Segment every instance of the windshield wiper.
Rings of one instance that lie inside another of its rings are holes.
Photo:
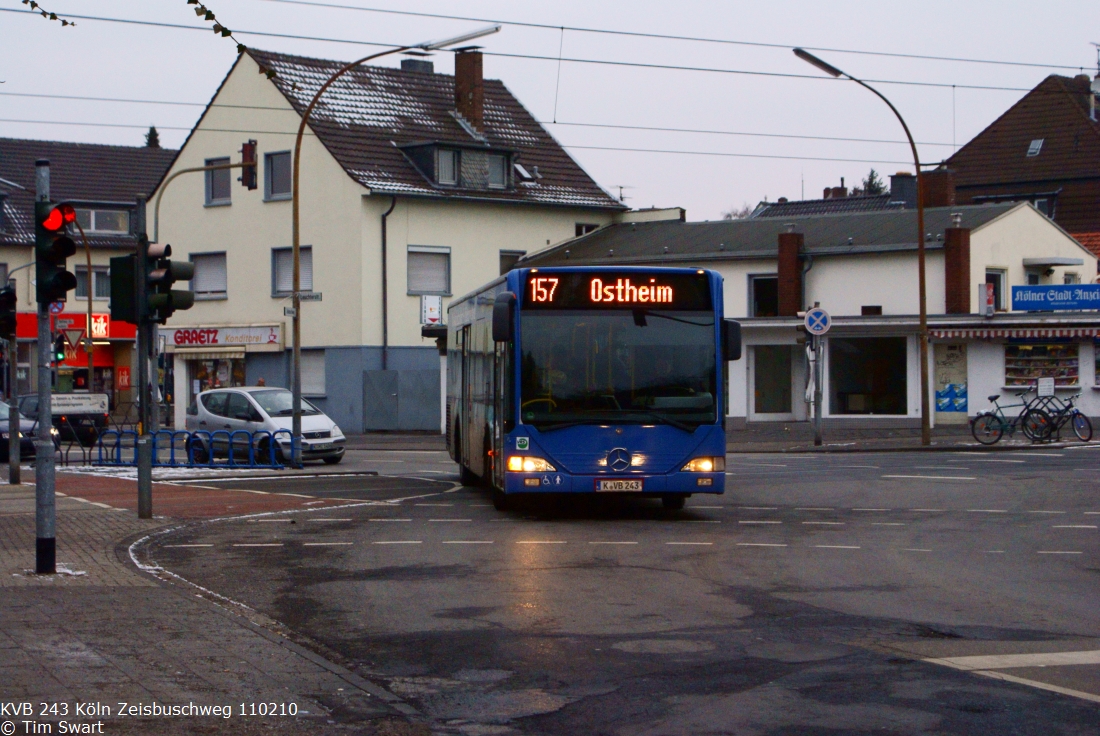
[[[584,421],[573,421],[569,422],[561,422],[542,426],[534,425],[540,432],[547,432],[582,425],[589,424],[592,422]]]
[[[686,432],[691,433],[695,431],[690,426],[671,417],[665,414],[647,410],[639,413],[653,417],[659,421]]]

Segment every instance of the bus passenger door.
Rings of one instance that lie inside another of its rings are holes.
[[[469,342],[470,338],[470,325],[465,325],[459,333],[461,348],[461,368],[460,411],[459,427],[461,444],[459,451],[462,465],[469,468],[471,456],[470,448],[479,442],[472,434],[472,418],[471,365],[472,359]]]
[[[504,486],[505,452],[504,436],[510,403],[507,398],[511,383],[508,379],[508,343],[495,343],[495,349],[493,365],[493,380],[492,393],[494,405],[492,435],[493,465],[493,484],[502,490]]]

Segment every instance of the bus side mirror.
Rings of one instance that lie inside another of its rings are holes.
[[[511,292],[501,292],[496,298],[493,307],[492,333],[494,342],[508,342],[514,340],[515,328],[515,313],[516,295]]]
[[[740,360],[742,349],[741,326],[739,322],[729,319],[723,320],[722,342],[723,360],[728,361]]]

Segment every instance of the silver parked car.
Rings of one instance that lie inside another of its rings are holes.
[[[200,430],[212,433],[210,439],[199,434],[191,439],[196,461],[205,462],[212,454],[228,456],[230,433],[239,430],[274,433],[280,430],[290,430],[292,425],[292,394],[288,389],[254,386],[250,387],[214,389],[200,393],[187,411],[186,428],[192,431]],[[345,436],[337,425],[326,415],[303,398],[302,403],[302,461],[321,460],[328,464],[339,464],[344,454]],[[291,459],[290,432],[274,434],[276,456],[282,463]],[[263,461],[269,459],[271,436],[261,434],[253,438],[257,459]],[[247,454],[247,446],[241,436],[233,441],[235,456]]]

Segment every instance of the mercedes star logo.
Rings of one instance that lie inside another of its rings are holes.
[[[628,469],[631,465],[631,455],[626,449],[620,448],[615,448],[610,451],[607,456],[607,463],[608,467],[617,472],[622,472]]]

